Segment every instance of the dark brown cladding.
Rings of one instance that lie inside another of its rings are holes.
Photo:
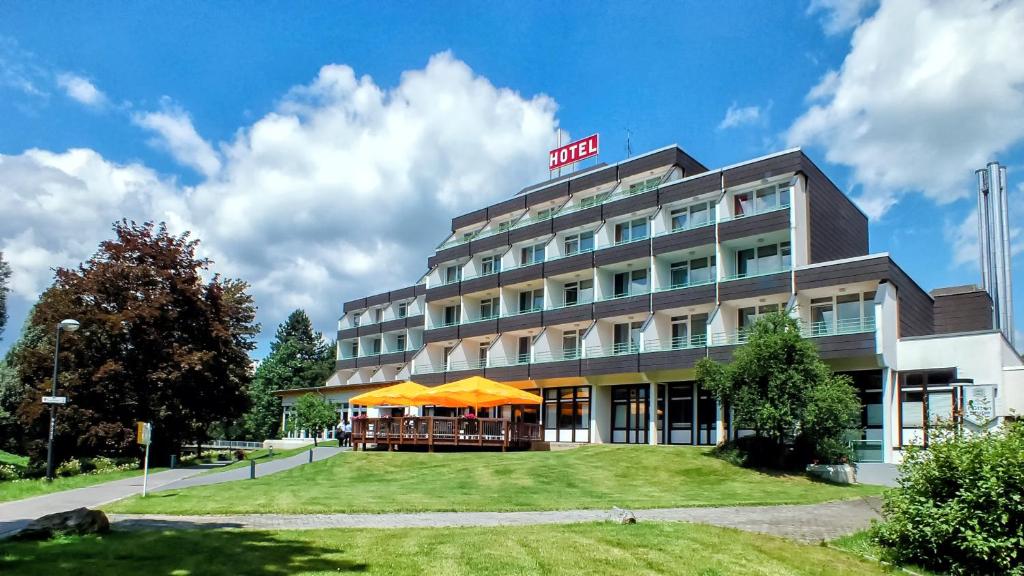
[[[427,289],[426,301],[432,302],[460,295],[460,282],[453,282],[453,283]]]
[[[529,377],[535,380],[539,379],[575,377],[580,375],[580,360],[563,360],[565,361],[544,362],[531,364],[529,370]]]
[[[560,183],[539,189],[526,195],[527,206],[532,206],[560,198],[566,198],[569,194],[569,183],[566,181]]]
[[[693,368],[698,360],[705,357],[707,353],[705,348],[702,347],[698,348],[692,348],[659,352],[646,352],[639,355],[639,370],[645,372],[663,370],[682,369]]]
[[[472,369],[456,370],[445,372],[445,381],[449,383],[451,382],[455,382],[462,379],[475,376],[484,376],[485,372],[484,369],[476,368]]]
[[[658,206],[658,190],[651,191],[642,193],[605,203],[602,207],[602,218],[609,219],[652,208]]]
[[[941,334],[993,330],[993,309],[991,297],[987,292],[974,286],[936,290],[931,293],[934,300],[934,333]]]
[[[710,359],[720,363],[724,363],[731,362],[733,357],[734,352],[737,347],[736,345],[727,345],[723,346],[712,346],[707,348],[707,355]]]
[[[594,253],[594,262],[595,266],[600,266],[642,258],[646,258],[650,256],[650,242],[646,239],[633,242],[600,250]]]
[[[394,302],[413,298],[416,294],[414,285],[407,287],[391,291],[390,294],[390,301]]]
[[[390,292],[383,292],[385,293],[378,294],[371,296],[366,297],[366,306],[368,307],[381,305],[390,302]]]
[[[353,300],[343,303],[343,312],[347,314],[353,311],[360,310],[366,308],[366,298],[361,298]]]
[[[355,369],[356,365],[356,359],[352,358],[342,359],[337,360],[335,365],[337,370]]]
[[[719,239],[721,242],[755,236],[775,231],[788,229],[790,225],[790,210],[782,209],[766,213],[754,215],[726,221],[719,224]]]
[[[437,373],[419,374],[415,376],[415,381],[420,384],[429,387],[439,385],[445,383],[445,375],[442,371]]]
[[[875,335],[873,331],[861,333],[818,337],[810,339],[819,350],[821,357],[826,359],[839,358],[862,358],[873,357],[876,352]]]
[[[796,270],[796,290],[804,290],[874,280],[889,279],[890,259],[883,255],[878,257],[864,258],[855,260],[800,269]]]
[[[665,204],[679,201],[714,192],[720,192],[721,188],[721,173],[716,171],[694,179],[686,179],[662,186],[659,190],[659,203]]]
[[[470,241],[470,252],[474,254],[509,245],[509,236],[508,232],[501,232],[476,240]]]
[[[478,210],[453,218],[452,223],[452,231],[458,230],[475,224],[481,224],[487,221],[488,217],[488,211],[486,207]]]
[[[618,179],[620,180],[652,170],[673,165],[680,165],[686,174],[694,174],[708,170],[704,166],[683,152],[677,147],[673,146],[667,149],[622,162],[618,166]]]
[[[543,277],[543,263],[537,263],[523,267],[515,268],[508,271],[502,271],[500,274],[500,283],[505,286],[522,282],[539,279]]]
[[[542,324],[542,312],[538,311],[536,312],[524,313],[500,318],[498,324],[498,332],[507,332],[516,330],[520,330],[538,327]]]
[[[594,314],[596,318],[601,319],[620,315],[639,314],[647,314],[650,309],[650,294],[644,294],[642,295],[632,296],[603,301],[595,303]]]
[[[808,223],[809,229],[809,263],[817,263],[865,255],[869,251],[868,228],[868,218],[855,206],[853,202],[832,183],[808,157],[802,155],[802,170],[807,180]]]
[[[522,196],[517,196],[486,208],[487,219],[493,219],[497,217],[504,216],[514,212],[522,210],[526,208],[526,197]]]
[[[337,336],[338,340],[343,340],[357,337],[358,333],[358,328],[353,327],[337,331]]]
[[[458,338],[459,325],[429,329],[424,331],[424,342],[435,342],[455,340]]]
[[[552,220],[548,219],[508,231],[508,243],[513,244],[531,239],[544,237],[552,233]]]
[[[367,336],[381,333],[381,323],[375,323],[371,324],[360,325],[357,329],[357,336]]]
[[[557,216],[553,219],[553,232],[559,232],[589,224],[598,224],[602,219],[602,207],[598,205],[563,215]]]
[[[714,284],[707,284],[705,285],[682,288],[654,293],[652,299],[652,306],[655,311],[681,307],[693,306],[701,304],[714,303],[716,295],[716,288]]]
[[[638,356],[640,355],[634,353],[595,358],[585,358],[580,361],[580,372],[581,376],[620,373],[639,373]]]
[[[700,246],[713,245],[715,242],[715,227],[712,225],[709,225],[655,237],[652,242],[654,255],[681,250],[685,250],[695,248]]]
[[[428,258],[428,267],[432,268],[442,263],[470,256],[470,243],[466,242],[461,244],[442,249],[438,251],[433,255]]]
[[[569,192],[573,194],[599,186],[617,181],[617,173],[615,165],[609,167],[591,172],[582,176],[574,178],[569,181]]]
[[[579,304],[581,305],[570,306],[544,311],[543,323],[547,326],[584,322],[588,324],[593,320],[593,306],[590,304]]]
[[[782,175],[799,172],[803,166],[806,158],[800,150],[776,155],[753,162],[750,162],[724,170],[724,179],[725,187],[729,188]]]
[[[499,274],[495,273],[484,276],[461,281],[461,294],[470,294],[483,291],[496,289],[500,284]]]
[[[486,368],[485,373],[486,377],[492,379],[500,381],[517,381],[529,379],[529,365],[523,363],[522,365],[499,367],[490,367]]]
[[[424,324],[424,317],[421,313],[416,315],[413,315],[406,318],[408,328],[413,328],[422,327]]]
[[[368,356],[363,356],[356,358],[356,368],[372,367],[380,366],[379,355],[370,355]]]
[[[407,326],[407,318],[399,318],[391,320],[385,321],[380,324],[380,332],[389,332],[399,330],[404,330]]]
[[[460,338],[466,338],[493,334],[497,334],[498,330],[498,323],[496,318],[491,320],[479,321],[460,325],[458,334]]]
[[[379,358],[380,364],[384,365],[391,364],[400,364],[405,362],[405,353],[401,351],[397,352],[382,354]]]
[[[779,272],[779,273],[727,281],[719,283],[719,301],[726,301],[785,293],[791,293],[791,278],[789,272]]]

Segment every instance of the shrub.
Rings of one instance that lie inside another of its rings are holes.
[[[873,528],[873,536],[891,560],[898,563],[915,563],[931,569],[958,575],[975,574],[992,574],[1024,576],[1024,423],[1015,423],[989,434],[972,435],[948,432],[930,444],[927,450],[910,448],[905,455],[898,488],[886,493],[883,508],[884,521]]]
[[[0,464],[0,481],[4,481],[20,479],[22,477],[22,473],[20,469],[12,464]]]
[[[93,458],[91,462],[93,469],[98,473],[106,472],[116,470],[118,469],[118,464],[108,457],[100,456],[99,457]]]
[[[82,462],[76,458],[70,458],[59,465],[56,470],[56,475],[61,477],[74,476],[82,473],[83,469]]]

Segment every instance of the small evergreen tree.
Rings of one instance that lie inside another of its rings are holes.
[[[740,443],[740,448],[748,446],[746,457],[753,465],[782,466],[787,447],[791,442],[805,449],[796,455],[799,461],[812,457],[833,463],[849,456],[849,449],[843,438],[845,431],[856,427],[860,405],[854,388],[850,385],[848,377],[835,375],[820,358],[814,344],[801,336],[796,320],[783,313],[772,313],[759,318],[750,330],[748,342],[736,349],[731,363],[723,365],[706,358],[697,364],[697,378],[701,386],[710,390],[720,402],[732,409],[735,427],[754,430],[754,440]],[[801,465],[807,462],[798,461],[791,464]]]
[[[288,420],[288,431],[307,430],[314,439],[314,445],[317,445],[317,436],[321,431],[334,427],[338,422],[338,415],[333,405],[320,395],[308,393],[298,398],[294,407],[294,417]]]
[[[0,253],[0,337],[2,337],[6,323],[8,318],[7,313],[6,300],[9,289],[8,284],[11,274],[11,270],[9,266],[4,260],[2,251]]]

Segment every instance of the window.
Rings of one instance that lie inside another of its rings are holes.
[[[613,329],[614,341],[613,354],[625,354],[638,352],[641,334],[642,322],[634,322],[615,324]]]
[[[566,236],[563,243],[564,253],[567,256],[593,251],[594,247],[594,235],[593,230],[572,235]]]
[[[372,355],[379,355],[381,352],[381,338],[375,338],[372,342]]]
[[[545,254],[544,242],[533,246],[528,246],[521,248],[521,265],[526,266],[531,264],[543,262]]]
[[[789,241],[736,251],[736,276],[739,278],[788,270],[791,266],[791,253]]]
[[[478,363],[477,367],[482,368],[487,367],[488,350],[490,346],[490,342],[480,342],[478,349]]]
[[[690,316],[676,316],[671,318],[672,339],[671,344],[673,349],[703,346],[706,344],[707,314],[700,314]]]
[[[741,331],[750,328],[760,316],[773,312],[777,312],[781,309],[779,304],[766,304],[761,306],[742,308],[739,311],[739,316],[738,323]]]
[[[517,363],[522,364],[530,363],[530,337],[526,336],[518,337],[517,350]]]
[[[604,193],[598,194],[581,199],[579,205],[581,209],[592,207],[600,204],[604,202],[608,197],[610,193],[606,192]]]
[[[485,299],[480,302],[479,315],[481,320],[485,320],[492,319],[497,317],[500,309],[499,306],[499,300],[496,298],[492,298],[488,299]]]
[[[406,318],[408,313],[408,303],[402,302],[397,304],[397,318],[401,319],[402,318]]]
[[[565,306],[588,303],[593,301],[593,280],[582,280],[566,283],[563,287],[563,301]]]
[[[500,256],[493,255],[491,256],[486,256],[481,258],[481,270],[480,275],[482,276],[496,273],[500,271]]]
[[[760,188],[752,192],[742,192],[734,195],[734,216],[739,217],[767,212],[773,210],[789,206],[790,202],[790,187],[788,183],[782,183]]]
[[[553,441],[571,442],[580,441],[589,441],[590,416],[590,386],[580,387],[548,388],[543,390],[544,403],[543,412],[544,429],[552,431],[552,435],[546,437]]]
[[[450,326],[458,324],[461,319],[461,306],[457,305],[449,305],[444,307],[444,315],[443,326]]]
[[[360,321],[361,315],[358,313],[353,313],[351,317],[352,326],[355,327],[359,327],[360,325]]]
[[[358,342],[356,341],[357,342],[352,342],[350,346],[350,358],[355,358],[359,356],[359,351]]]
[[[614,279],[614,297],[620,297],[633,295],[644,294],[648,292],[648,275],[646,269],[624,272],[615,274]]]
[[[751,196],[749,192],[736,194],[733,196],[734,201],[734,217],[740,217],[753,213],[753,207],[751,201]]]
[[[563,359],[575,359],[581,356],[582,346],[585,330],[583,329],[564,330],[562,341]]]
[[[671,231],[677,231],[699,227],[714,222],[714,205],[710,202],[703,202],[691,206],[675,209],[671,211]]]
[[[442,354],[443,354],[442,358],[443,364],[445,370],[451,369],[449,365],[450,361],[449,359],[451,354],[454,349],[454,346],[444,346]]]
[[[549,219],[552,217],[554,209],[552,208],[543,209],[538,211],[534,217],[534,221],[541,221]]]
[[[698,285],[712,282],[716,279],[715,262],[715,257],[711,256],[684,261],[671,264],[670,269],[670,288],[673,289],[684,287],[691,285]]]
[[[953,418],[954,398],[950,383],[956,376],[955,370],[944,369],[931,371],[904,373],[900,373],[900,420],[901,432],[900,445],[915,444],[927,445],[929,438],[929,428]]]
[[[632,195],[641,193],[652,190],[657,189],[660,182],[660,177],[656,177],[635,183],[629,185],[627,193],[628,195]]]
[[[647,238],[647,218],[641,218],[627,222],[616,224],[615,229],[615,243],[620,244],[639,240]]]
[[[498,227],[497,228],[498,232],[502,232],[508,230],[511,226],[512,222],[511,220],[507,220],[498,223]]]
[[[457,265],[453,265],[455,266],[450,266],[445,269],[445,284],[451,284],[457,282],[461,280],[461,267]]]
[[[543,309],[543,302],[544,292],[542,288],[538,289],[521,291],[519,297],[519,312],[522,313],[537,311]]]
[[[407,336],[404,334],[398,334],[396,337],[396,351],[405,351],[407,346]]]
[[[810,303],[810,318],[811,324],[810,331],[812,336],[818,336],[839,333],[849,333],[874,329],[874,303],[875,291],[861,294],[841,294],[833,297],[813,298]]]

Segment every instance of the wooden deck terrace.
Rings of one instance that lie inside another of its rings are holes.
[[[539,424],[530,424],[502,419],[450,417],[409,417],[359,418],[352,421],[352,444],[357,450],[360,444],[365,452],[367,444],[386,445],[390,450],[398,446],[426,446],[431,452],[434,446],[499,447],[504,451],[510,448],[526,448],[534,441],[541,440],[541,429]]]

